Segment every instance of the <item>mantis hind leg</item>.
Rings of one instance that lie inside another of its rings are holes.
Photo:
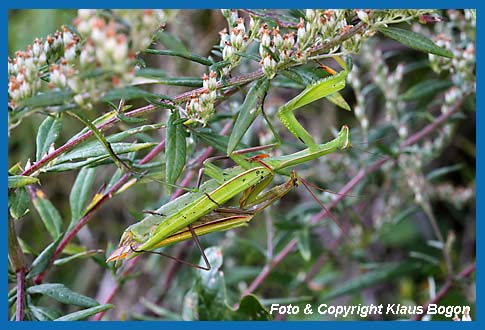
[[[192,224],[188,226],[190,233],[191,231],[192,238],[201,254],[203,261],[204,259],[205,266],[202,266],[170,255],[163,252],[158,251],[138,250],[131,246],[130,247],[133,252],[138,253],[145,253],[156,254],[170,259],[185,265],[199,269],[209,271],[211,268],[209,261],[203,250],[197,235],[194,230]]]

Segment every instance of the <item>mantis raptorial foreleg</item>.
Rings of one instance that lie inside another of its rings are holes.
[[[316,150],[318,146],[313,138],[297,120],[293,112],[305,105],[324,97],[328,96],[337,92],[345,87],[345,82],[348,72],[344,66],[343,71],[307,86],[300,94],[288,102],[279,109],[277,115],[279,119],[287,128],[292,134],[309,147],[310,150]],[[343,62],[338,61],[341,66]]]

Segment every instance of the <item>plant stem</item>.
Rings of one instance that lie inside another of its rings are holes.
[[[21,270],[17,270],[16,274],[17,282],[17,291],[16,312],[16,321],[22,321],[24,317],[24,312],[25,284],[25,269],[19,269]]]
[[[16,273],[17,285],[16,315],[16,320],[19,321],[23,320],[24,312],[25,283],[25,275],[27,268],[25,258],[18,241],[15,229],[14,219],[10,218],[8,220],[8,252],[9,260],[12,266]]]

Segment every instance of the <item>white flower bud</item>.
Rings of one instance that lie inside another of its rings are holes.
[[[309,21],[313,21],[315,19],[316,15],[316,14],[315,10],[311,9],[307,9],[305,15],[308,20]]]
[[[252,30],[256,27],[256,22],[253,16],[250,16],[249,29]]]
[[[78,12],[78,17],[84,20],[86,20],[95,15],[96,14],[96,10],[94,9],[79,9]]]
[[[244,35],[246,31],[245,25],[244,23],[244,19],[241,17],[240,16],[237,20],[237,27],[240,31],[242,35]]]
[[[75,59],[76,55],[76,48],[75,44],[71,43],[70,46],[69,44],[65,50],[64,55],[65,59],[69,62],[71,62]]]
[[[261,40],[261,45],[268,47],[270,47],[271,42],[270,31],[266,29],[262,31]]]
[[[357,10],[356,13],[358,17],[361,21],[365,23],[369,23],[369,17],[367,13],[363,10]]]
[[[222,54],[223,56],[223,60],[227,60],[232,57],[233,53],[234,53],[234,49],[233,48],[229,42],[226,42],[225,46],[224,46]]]

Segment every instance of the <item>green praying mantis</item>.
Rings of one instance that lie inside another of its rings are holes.
[[[197,236],[244,226],[263,210],[277,200],[281,198],[301,181],[294,171],[289,172],[288,168],[320,157],[340,149],[349,148],[349,128],[344,125],[334,139],[326,143],[317,144],[312,137],[295,118],[293,111],[305,105],[324,97],[331,96],[344,88],[348,70],[341,58],[335,58],[343,70],[307,86],[300,94],[279,108],[277,116],[293,135],[305,144],[308,148],[289,155],[272,157],[262,154],[248,158],[239,153],[233,152],[229,156],[237,165],[223,170],[211,162],[204,162],[204,173],[211,178],[202,184],[197,191],[187,193],[153,211],[142,220],[130,226],[124,231],[117,249],[107,258],[107,262],[118,261],[131,258],[143,252],[150,252],[161,247],[177,243],[184,240],[193,239],[202,253]],[[289,181],[262,192],[273,180],[275,173],[290,175]],[[242,193],[238,207],[223,207],[223,204]],[[206,267],[195,266],[204,269],[211,269],[203,253]],[[159,252],[155,252],[170,258],[174,258]]]

